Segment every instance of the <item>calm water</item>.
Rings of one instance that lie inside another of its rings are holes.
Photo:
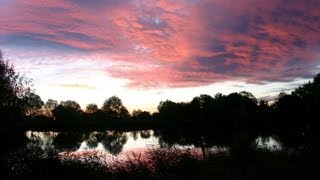
[[[174,144],[169,145],[161,140],[153,130],[145,130],[141,131],[119,132],[120,131],[85,132],[42,132],[30,131],[26,132],[26,137],[30,140],[26,145],[26,149],[30,149],[31,151],[35,151],[39,154],[45,155],[53,152],[59,154],[61,158],[75,157],[80,158],[86,158],[85,156],[89,157],[93,154],[106,157],[110,159],[115,158],[123,160],[127,160],[137,155],[141,156],[141,158],[145,158],[146,152],[151,149],[172,147],[182,149],[187,149],[196,153],[200,153],[200,148],[198,148],[193,145],[184,145]],[[216,148],[206,148],[211,150]],[[220,148],[219,150],[224,150]]]
[[[162,140],[160,136],[154,130],[145,130],[141,131],[137,131],[123,132],[119,131],[83,132],[43,132],[29,131],[25,133],[29,141],[26,145],[27,148],[36,149],[44,152],[44,154],[49,152],[64,153],[74,153],[98,151],[110,154],[114,156],[123,155],[123,154],[138,153],[146,151],[151,148],[155,148],[172,147],[184,149],[197,149],[198,147],[190,143],[186,144],[172,143],[170,145]],[[281,144],[272,138],[263,139],[258,137],[256,140],[257,148],[266,148],[272,150],[281,150]],[[214,146],[210,149],[219,149]],[[222,148],[218,150],[227,150]]]
[[[157,147],[161,147],[159,143],[159,139],[152,130],[145,130],[143,131],[119,132],[118,131],[88,132],[42,132],[30,131],[26,132],[26,135],[29,140],[29,142],[25,145],[30,148],[38,148],[46,152],[54,151],[59,153],[60,152],[72,152],[91,151],[95,150],[97,151],[101,151],[115,155],[126,152],[147,150],[149,148]]]
[[[179,130],[171,131],[142,130],[144,131],[131,131],[127,132],[119,131],[67,132],[47,132],[27,131],[25,134],[28,139],[26,143],[15,150],[10,152],[8,156],[8,165],[11,169],[12,173],[17,174],[28,172],[28,168],[33,167],[33,161],[28,160],[35,160],[47,157],[53,157],[50,155],[58,155],[61,161],[68,160],[83,160],[85,163],[96,162],[113,166],[114,163],[118,164],[127,162],[137,158],[144,160],[149,160],[150,154],[159,148],[169,148],[173,147],[177,149],[183,149],[187,150],[202,159],[208,151],[215,153],[220,151],[228,152],[228,149],[222,145],[216,146],[216,141],[211,137],[193,133],[179,134]],[[272,138],[257,138],[255,143],[257,148],[262,148],[274,151],[281,150],[281,144]]]

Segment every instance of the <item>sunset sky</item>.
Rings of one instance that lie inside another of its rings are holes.
[[[113,95],[120,97],[127,108],[131,111],[139,108],[143,110],[155,111],[159,102],[168,99],[178,102],[183,101],[190,101],[193,97],[203,94],[213,95],[218,92],[226,94],[245,90],[251,92],[258,98],[271,99],[281,91],[289,91],[300,84],[308,81],[316,74],[320,72],[320,0],[0,0],[0,47],[5,57],[15,65],[15,69],[33,79],[34,88],[44,101],[50,98],[58,100],[76,100],[84,108],[89,103],[97,103],[100,107],[104,100]]]

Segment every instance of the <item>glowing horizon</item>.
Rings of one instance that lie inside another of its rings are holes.
[[[136,109],[155,111],[160,101],[168,99],[178,102],[183,101],[190,101],[193,97],[203,94],[213,95],[219,92],[226,94],[233,92],[249,91],[259,98],[271,99],[282,91],[288,91],[309,80],[320,71],[320,2],[316,0],[284,0],[264,1],[244,0],[235,2],[231,0],[160,0],[154,1],[142,0],[93,0],[89,2],[84,0],[57,1],[47,0],[0,0],[0,49],[4,52],[4,57],[13,63],[18,72],[24,73],[32,79],[37,93],[45,101],[49,98],[59,100],[76,100],[83,108],[91,102],[101,106],[104,100],[113,95],[120,97],[129,111]]]

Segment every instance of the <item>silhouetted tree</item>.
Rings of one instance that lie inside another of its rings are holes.
[[[125,119],[129,118],[129,113],[125,106],[122,103],[121,99],[116,96],[111,96],[113,97],[108,98],[103,104],[102,108],[101,108],[103,112],[105,112],[110,119],[114,120]]]
[[[252,103],[253,102],[255,104],[259,103],[258,102],[254,95],[252,93],[245,91],[241,91],[239,94],[246,98],[250,99]]]
[[[103,125],[108,124],[108,121],[105,120],[109,118],[108,117],[106,113],[100,109],[99,109],[97,105],[93,103],[86,105],[86,110],[84,114],[84,115],[87,125],[91,125],[95,126],[105,124]]]
[[[97,109],[99,109],[97,105],[93,103],[89,104],[86,106],[86,113],[92,114],[93,113],[97,111],[99,110]]]
[[[304,107],[302,99],[297,96],[284,93],[280,93],[274,105],[275,111],[275,115],[278,121],[273,123],[275,132],[279,137],[286,147],[296,147],[300,146],[303,141],[304,141],[303,134],[307,127],[306,121],[304,118],[305,107]]]
[[[305,135],[309,137],[312,142],[316,142],[320,140],[320,123],[317,117],[318,117],[319,110],[320,104],[320,74],[318,74],[314,77],[313,82],[309,82],[295,89],[292,93],[293,96],[296,96],[301,99],[303,108],[304,106],[304,114],[302,118],[307,124]]]
[[[314,148],[320,149],[319,145],[320,135],[319,131],[320,123],[317,119],[320,105],[320,74],[318,74],[314,77],[313,82],[309,82],[300,86],[294,90],[291,94],[280,93],[277,99],[274,104],[275,117],[277,120],[277,122],[270,122],[275,126],[276,133],[279,137],[286,147],[293,148],[297,149]]]
[[[79,111],[81,111],[81,108],[79,104],[75,101],[71,100],[66,100],[68,101],[61,101],[60,104],[61,105],[65,107],[69,107]]]
[[[43,107],[44,103],[41,99],[39,95],[32,93],[27,93],[23,100],[25,104],[25,111],[26,115],[34,116],[35,115],[40,115],[41,109]]]
[[[278,123],[274,120],[273,115],[273,110],[272,106],[270,106],[268,102],[264,100],[260,100],[258,104],[258,108],[257,117],[254,122],[254,126],[256,131],[256,135],[259,136],[268,138],[269,137],[275,134],[273,133],[274,127],[274,123]]]
[[[49,98],[45,104],[45,114],[49,116],[52,116],[52,111],[59,105],[57,100],[50,99]]]
[[[27,95],[31,93],[31,89],[29,85],[31,82],[29,79],[15,72],[14,67],[10,65],[8,61],[4,60],[4,59],[0,50],[0,116],[2,120],[1,126],[4,131],[9,131],[8,127],[13,128],[16,122],[22,120],[25,111],[27,106],[25,102]]]
[[[261,100],[258,102],[258,106],[259,112],[267,113],[271,111],[272,110],[268,102],[269,101]]]
[[[167,101],[161,101],[158,106],[157,108],[160,116],[161,116],[161,119],[173,119],[176,118],[171,116],[175,116],[177,111],[176,112],[177,108],[177,103],[173,102],[169,100],[165,100]]]
[[[23,131],[20,130],[17,125],[25,118],[26,107],[25,98],[31,91],[30,84],[31,81],[24,76],[22,76],[14,70],[14,66],[4,59],[0,50],[0,117],[1,121],[0,132],[0,136],[4,137],[1,142],[0,155],[0,167],[2,174],[6,175],[6,171],[8,167],[8,161],[6,158],[8,154],[13,148],[18,146],[25,142],[24,135]]]
[[[53,110],[53,114],[56,121],[67,126],[73,126],[82,123],[82,111],[80,106],[77,102],[69,100],[67,101],[63,101]]]
[[[45,108],[52,110],[56,107],[58,106],[58,101],[56,100],[50,99],[49,98],[45,104]]]
[[[145,111],[138,110],[134,110],[132,114],[132,118],[135,120],[150,120],[151,118],[151,114],[149,112]]]
[[[209,124],[207,123],[212,123],[213,119],[217,117],[216,113],[214,112],[216,111],[215,106],[215,99],[208,95],[203,94],[199,96],[192,99],[194,100],[191,101],[189,117],[190,115],[197,123],[201,123],[205,126]]]
[[[161,101],[157,108],[159,113],[159,117],[161,121],[169,123],[174,126],[179,125],[184,125],[184,123],[189,122],[191,119],[189,115],[188,117],[189,113],[190,103],[186,103],[182,102],[178,103],[170,101],[171,100],[167,100],[165,101]]]
[[[232,93],[227,96],[226,97],[226,102],[225,115],[231,117],[235,117],[238,119],[243,119],[247,118],[252,115],[257,111],[257,101],[253,96],[251,93],[245,92],[241,92],[239,93]],[[237,126],[239,125],[235,124],[233,124]]]
[[[214,99],[209,95],[208,95],[203,94],[199,96],[194,98],[193,99],[191,102],[192,104],[196,104],[200,109],[205,109],[209,107],[213,104]]]

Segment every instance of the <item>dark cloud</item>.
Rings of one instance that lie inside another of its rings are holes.
[[[257,15],[253,17],[253,23],[257,25],[264,25],[265,24],[265,20],[263,19],[264,18],[258,15]]]
[[[32,47],[36,48],[49,49],[56,50],[69,51],[73,51],[78,50],[75,48],[70,46],[64,45],[66,44],[57,43],[47,40],[44,39],[49,38],[53,38],[53,36],[52,35],[44,34],[34,34],[29,34],[23,33],[25,34],[18,34],[7,36],[2,38],[2,43],[7,45],[8,46],[14,46],[23,47],[27,49]]]
[[[66,36],[72,39],[75,39],[81,41],[90,42],[88,43],[96,42],[99,40],[95,38],[87,35],[85,34],[74,32],[62,32],[64,36]]]
[[[209,43],[208,41],[205,48],[207,51],[221,53],[226,52],[226,46],[225,42],[222,41],[217,39],[212,39]]]
[[[235,18],[234,21],[231,26],[233,32],[236,33],[246,33],[248,31],[249,27],[249,23],[251,23],[249,19],[249,17],[245,16],[242,16]]]
[[[307,47],[307,43],[301,39],[299,38],[295,38],[292,43],[296,46],[300,48],[306,48]]]

